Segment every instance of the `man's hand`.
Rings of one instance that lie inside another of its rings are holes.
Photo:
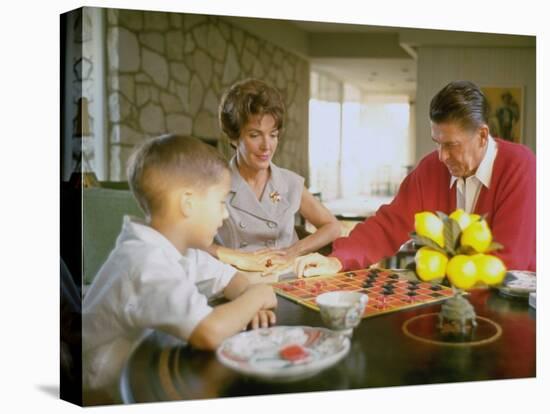
[[[270,310],[260,310],[253,318],[249,324],[250,328],[255,329],[260,328],[266,328],[276,323],[276,316],[274,312]]]
[[[338,259],[333,257],[326,257],[317,253],[307,255],[297,258],[294,265],[294,270],[298,278],[338,273],[342,269],[342,265]]]

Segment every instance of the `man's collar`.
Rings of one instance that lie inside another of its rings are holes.
[[[493,138],[489,136],[487,149],[485,155],[478,168],[476,172],[476,176],[481,183],[486,187],[489,188],[491,180],[493,167],[494,162],[496,157],[497,149],[496,143]]]
[[[489,188],[491,180],[493,167],[494,162],[496,157],[497,149],[496,141],[489,134],[487,147],[486,152],[479,166],[478,167],[474,176],[486,187]],[[451,189],[459,177],[451,176],[450,185]]]

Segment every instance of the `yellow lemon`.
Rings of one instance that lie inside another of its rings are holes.
[[[472,222],[472,220],[471,215],[470,215],[463,210],[462,209],[458,209],[451,213],[449,217],[457,222],[462,230],[466,229]]]
[[[440,252],[424,246],[419,249],[415,255],[416,271],[421,280],[428,281],[433,279],[442,278],[445,276],[445,271],[447,266],[448,260],[447,256]]]
[[[477,221],[471,224],[462,232],[461,239],[461,245],[465,246],[469,246],[479,253],[483,253],[487,251],[492,241],[492,234],[486,221],[482,220],[483,221]]]
[[[415,229],[418,235],[426,237],[432,240],[437,243],[440,247],[444,247],[444,238],[443,229],[444,225],[442,220],[438,216],[433,213],[429,212],[423,212],[415,214]]]
[[[477,269],[474,261],[471,256],[463,255],[456,255],[449,260],[446,271],[449,281],[456,287],[462,289],[470,289],[477,281]]]
[[[481,254],[473,255],[473,259],[477,269],[478,275],[478,279],[488,285],[493,285],[500,284],[504,278],[506,273],[506,267],[500,258],[490,255]]]

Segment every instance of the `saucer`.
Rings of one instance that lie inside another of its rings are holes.
[[[287,382],[301,380],[312,376],[332,366],[344,358],[349,351],[350,341],[344,335],[324,328],[301,326],[277,326],[273,327],[258,329],[240,333],[225,340],[217,350],[216,355],[218,359],[223,365],[244,375],[271,382]],[[290,347],[301,349],[304,358],[296,359],[288,359],[284,351]]]

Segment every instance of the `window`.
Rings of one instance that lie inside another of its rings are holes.
[[[407,170],[407,166],[411,163],[411,140],[409,131],[410,107],[407,96],[369,95],[354,85],[341,82],[325,74],[313,72],[311,77],[310,120],[309,132],[310,172],[311,190],[321,193],[324,201],[340,199],[367,199],[380,198],[381,202],[391,198],[395,193]]]
[[[323,199],[333,199],[340,196],[340,175],[341,127],[341,85],[332,78],[313,72],[311,78],[311,95],[309,105],[309,143],[310,165],[310,188],[312,192],[321,192]]]

